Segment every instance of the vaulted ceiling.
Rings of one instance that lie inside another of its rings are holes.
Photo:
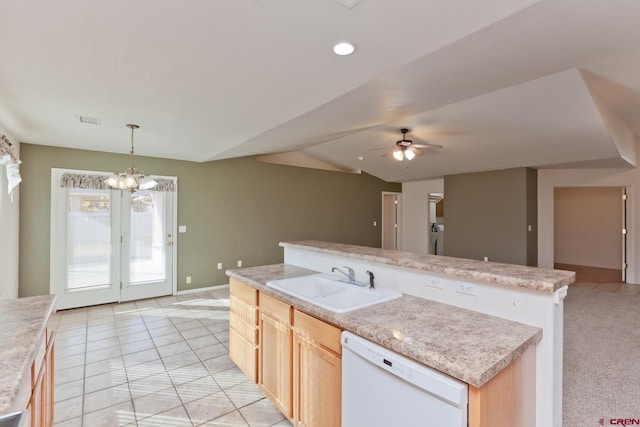
[[[84,0],[42,1],[0,0],[0,125],[20,142],[124,153],[129,151],[129,133],[125,123],[137,123],[136,154],[201,162],[250,155],[267,155],[261,159],[290,164],[313,164],[350,171],[361,170],[389,181],[412,181],[455,173],[517,167],[635,167],[637,142],[640,133],[640,7],[638,0],[447,0],[308,0],[130,1],[88,2]],[[385,155],[401,137],[401,127],[407,127],[414,142],[443,145],[411,161],[398,162]],[[330,48],[340,39],[356,42],[356,53],[346,57],[335,56]],[[99,119],[99,125],[80,123],[80,115]]]

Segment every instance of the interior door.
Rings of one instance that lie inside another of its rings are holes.
[[[124,199],[122,212],[121,289],[120,301],[126,301],[172,294],[172,283],[173,227],[173,193],[150,191],[140,191],[133,193],[124,193]]]
[[[385,249],[400,250],[402,246],[401,243],[401,203],[401,193],[387,192],[382,192],[382,248]]]

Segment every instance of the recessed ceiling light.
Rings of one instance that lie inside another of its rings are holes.
[[[358,160],[363,161],[364,159],[364,157],[363,156],[359,156],[358,159]]]
[[[333,50],[334,53],[341,56],[351,55],[355,50],[355,44],[351,42],[347,41],[341,41],[334,45]]]

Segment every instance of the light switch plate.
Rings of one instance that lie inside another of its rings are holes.
[[[179,228],[179,233],[186,233],[187,231],[187,226],[185,225],[180,225]]]

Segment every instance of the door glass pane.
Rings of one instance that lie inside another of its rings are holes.
[[[166,280],[166,246],[168,239],[165,227],[165,192],[139,191],[132,194],[131,201],[130,239],[129,252],[130,262],[129,285],[141,284]]]
[[[76,289],[90,287],[111,285],[111,237],[110,214],[110,192],[106,190],[69,189],[67,203],[67,289]]]

